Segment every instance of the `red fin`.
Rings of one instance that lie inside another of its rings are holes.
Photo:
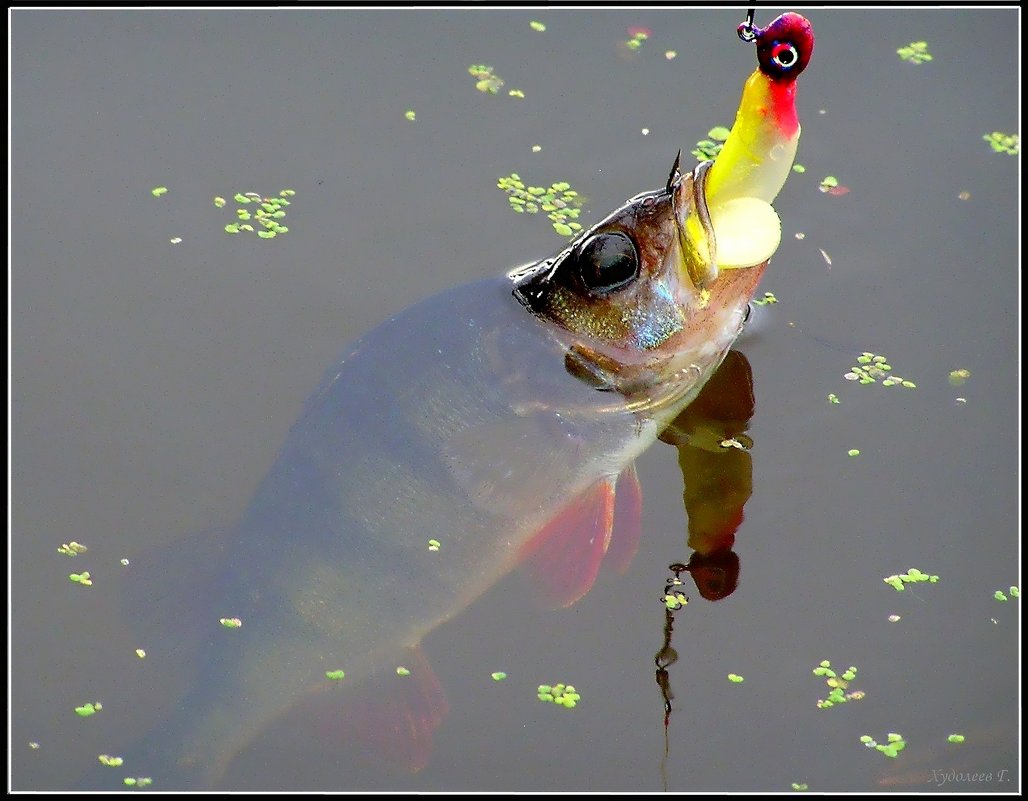
[[[568,607],[587,593],[593,585],[605,553],[609,545],[614,522],[615,496],[613,480],[608,477],[597,482],[585,492],[573,500],[523,547],[522,556],[530,574],[549,603],[558,607]]]
[[[331,693],[319,693],[309,706],[307,714],[318,716],[323,721],[319,726],[325,733],[324,741],[339,749],[354,749],[363,757],[373,762],[415,773],[427,765],[431,757],[433,733],[449,712],[449,704],[444,691],[427,660],[418,648],[411,648],[404,658],[409,675],[398,675],[395,669],[400,664],[383,669],[374,676],[348,687],[349,678],[343,678],[332,692],[340,692],[342,696],[341,708],[332,702]],[[325,711],[330,710],[330,718],[325,720]]]
[[[612,566],[618,573],[626,573],[639,548],[642,528],[642,492],[634,463],[623,470],[617,479],[613,528],[610,545],[607,550],[605,564]]]

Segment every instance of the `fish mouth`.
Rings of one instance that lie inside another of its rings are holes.
[[[668,190],[671,195],[675,222],[685,269],[693,285],[700,290],[706,290],[718,277],[716,237],[707,201],[706,188],[710,171],[714,164],[711,159],[700,162],[691,172],[683,176],[678,171],[677,160],[668,184]],[[701,248],[690,233],[689,222],[693,215],[705,239],[705,248]]]

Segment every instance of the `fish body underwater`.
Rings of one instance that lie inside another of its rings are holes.
[[[125,768],[153,778],[155,789],[214,788],[233,759],[258,733],[304,699],[351,694],[337,715],[352,717],[367,750],[399,752],[414,770],[426,763],[432,731],[446,714],[445,694],[416,648],[427,633],[459,612],[519,564],[525,564],[552,605],[568,606],[588,591],[612,542],[637,536],[630,519],[640,500],[632,463],[703,387],[743,328],[749,302],[780,239],[777,216],[740,227],[738,211],[718,211],[740,200],[769,207],[792,161],[782,170],[782,143],[765,130],[769,112],[746,94],[795,79],[768,76],[762,61],[748,85],[723,159],[683,174],[677,160],[664,189],[638,195],[548,258],[433,297],[393,317],[348,348],[312,394],[240,522],[206,545],[204,591],[190,591],[189,617],[200,641],[194,686],[134,752]],[[411,665],[405,692],[361,706],[361,684],[394,674],[399,664]],[[763,29],[801,52],[804,67],[814,38],[793,13]],[[375,711],[386,720],[379,729],[365,721]],[[220,618],[238,618],[242,626],[226,630]],[[714,180],[725,188],[722,198],[712,191]],[[345,671],[338,683],[325,674]]]

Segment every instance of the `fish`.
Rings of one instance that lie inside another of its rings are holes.
[[[551,606],[570,606],[589,591],[607,554],[630,558],[639,534],[641,496],[633,462],[698,394],[743,329],[749,303],[780,240],[780,222],[771,205],[795,154],[795,81],[814,47],[810,24],[798,14],[786,14],[755,34],[759,65],[745,85],[735,123],[719,157],[683,172],[680,153],[663,188],[636,195],[550,256],[436,295],[392,317],[345,349],[312,393],[239,522],[198,544],[187,562],[164,563],[161,576],[141,584],[133,609],[160,607],[162,619],[150,631],[177,647],[192,637],[197,647],[192,688],[126,758],[125,768],[153,778],[155,790],[216,788],[231,762],[258,734],[299,704],[341,704],[336,719],[370,753],[390,755],[413,771],[428,763],[432,733],[448,712],[445,692],[418,647],[427,633],[448,621],[516,567],[523,565]]]

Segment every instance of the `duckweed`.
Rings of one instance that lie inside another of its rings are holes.
[[[141,648],[137,648],[135,651],[136,656],[141,659],[145,658],[146,654],[145,650]]]
[[[744,682],[744,677],[740,675],[732,673],[729,673],[727,677],[730,682],[736,683],[740,683]]]
[[[69,579],[74,582],[87,586],[91,586],[92,584],[89,571],[78,574],[73,573],[69,575]]]
[[[100,763],[106,766],[117,767],[123,765],[123,758],[119,757],[113,757],[106,754],[102,754],[97,757]]]
[[[690,153],[699,160],[713,160],[721,150],[730,132],[729,129],[723,126],[716,126],[708,131],[707,138],[697,142],[695,147]]]
[[[74,541],[62,545],[56,550],[61,554],[73,557],[80,553],[85,553],[88,549],[87,547]]]
[[[335,681],[342,680],[345,676],[345,672],[342,670],[331,670],[325,672],[325,677],[329,679]]]
[[[573,190],[567,182],[555,182],[547,188],[539,186],[526,186],[516,172],[498,179],[497,187],[507,193],[511,208],[518,213],[531,213],[546,212],[555,231],[562,236],[572,236],[583,228],[578,221],[582,203],[577,192]]]
[[[971,375],[970,371],[966,369],[957,369],[950,372],[948,378],[950,385],[955,387],[963,385]]]
[[[471,65],[468,69],[469,74],[477,79],[476,87],[480,92],[496,95],[504,84],[503,80],[493,72],[493,67],[486,65]]]
[[[771,305],[778,303],[777,297],[771,292],[765,292],[762,299],[757,299],[752,301],[753,304],[758,306]]]
[[[539,685],[537,689],[537,696],[539,700],[548,703],[554,703],[569,709],[576,706],[581,697],[577,692],[574,686],[569,684],[560,683],[555,685]]]
[[[77,714],[82,717],[88,717],[93,715],[97,712],[102,710],[102,706],[100,702],[94,702],[92,703],[87,703],[74,709]]]
[[[924,582],[935,583],[939,581],[939,576],[926,574],[915,568],[910,568],[906,574],[888,576],[882,580],[899,591],[904,591],[906,583],[915,583]]]
[[[495,681],[501,681],[507,679],[507,673],[500,671],[491,673],[491,678]]]
[[[407,120],[412,121],[416,121],[416,112],[412,109],[406,110],[404,115]]]
[[[932,55],[928,52],[928,47],[926,41],[916,41],[897,49],[897,53],[902,60],[914,64],[921,64],[933,59]]]
[[[1006,134],[996,131],[982,137],[990,146],[994,152],[1000,152],[1015,155],[1019,154],[1019,134]]]
[[[288,233],[289,228],[276,222],[286,216],[285,208],[291,204],[287,198],[295,195],[295,190],[283,189],[275,196],[264,196],[255,192],[236,192],[232,199],[241,207],[234,209],[236,222],[227,224],[223,227],[227,234],[252,233],[256,231],[259,238],[271,239],[280,234]],[[218,196],[214,198],[214,204],[218,209],[226,206],[225,198]],[[253,220],[260,224],[262,230],[257,230],[247,222]]]
[[[538,32],[542,32],[546,31],[546,25],[540,21],[532,20],[529,24],[531,29]]]
[[[835,393],[829,393],[827,397],[828,402],[839,405],[840,401],[838,397]]]
[[[442,544],[438,540],[434,539],[430,539],[428,542],[428,550],[434,552],[439,550]]]
[[[949,734],[947,740],[948,742],[957,744],[965,742],[965,736],[958,734]]]
[[[825,678],[826,685],[831,689],[826,699],[818,699],[817,704],[818,709],[827,708],[854,700],[858,700],[864,697],[865,693],[858,690],[847,692],[850,683],[855,679],[858,670],[855,666],[848,667],[840,676],[835,673],[829,660],[823,660],[812,672],[817,676]]]
[[[158,198],[162,196],[168,192],[168,188],[164,186],[157,186],[152,189],[151,193],[154,197]]]
[[[405,677],[410,675],[410,670],[403,666],[398,666],[396,669],[396,675]]]
[[[893,368],[886,356],[868,352],[864,352],[856,358],[856,362],[843,376],[846,380],[859,382],[861,384],[873,384],[881,380],[882,386],[887,387],[898,385],[908,388],[916,388],[915,383],[892,373]]]
[[[668,609],[673,611],[681,608],[688,604],[688,599],[683,593],[675,591],[677,592],[668,593],[663,596],[662,601]]]
[[[847,451],[847,455],[851,457],[854,457],[859,455],[860,453],[859,449],[851,449]]]
[[[220,622],[224,627],[232,629],[239,628],[242,626],[242,621],[238,618],[220,618]]]
[[[623,43],[626,48],[631,51],[637,51],[649,37],[652,32],[644,28],[633,27],[628,30],[629,38]]]
[[[879,744],[873,738],[868,735],[862,735],[859,740],[868,748],[877,750],[886,756],[892,758],[896,758],[899,752],[903,750],[907,745],[901,734],[895,733],[887,733],[887,744]]]
[[[807,783],[799,783],[793,782],[790,787],[795,791],[801,792],[809,790]]]

